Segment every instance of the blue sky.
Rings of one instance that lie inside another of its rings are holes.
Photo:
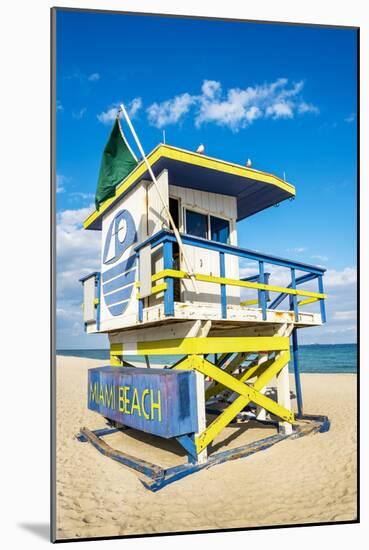
[[[105,346],[105,337],[84,336],[81,321],[79,275],[99,267],[98,235],[83,231],[80,224],[93,201],[102,151],[110,131],[115,107],[122,100],[129,107],[137,131],[147,153],[160,142],[165,129],[167,143],[192,150],[204,142],[208,155],[243,164],[250,158],[254,167],[284,177],[297,187],[296,198],[241,222],[238,227],[239,245],[246,247],[327,267],[326,286],[330,296],[329,321],[324,328],[304,331],[303,342],[355,342],[356,226],[356,36],[355,30],[233,22],[196,20],[163,17],[59,11],[57,18],[57,102],[58,322],[58,348]]]

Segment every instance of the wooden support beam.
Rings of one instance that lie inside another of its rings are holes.
[[[289,350],[286,351],[282,351],[269,367],[260,375],[252,387],[245,384],[217,367],[208,361],[197,356],[190,356],[187,364],[187,368],[193,368],[198,371],[211,377],[233,391],[238,393],[239,397],[220,415],[212,422],[208,428],[195,438],[195,441],[198,452],[200,452],[209,445],[225,426],[227,426],[233,419],[250,401],[254,402],[285,421],[292,424],[294,420],[293,412],[276,403],[271,399],[259,392],[283,367],[289,361],[290,355]]]
[[[257,420],[264,421],[266,420],[266,410],[260,406],[257,406],[256,412],[256,416]],[[258,361],[258,368],[262,368],[263,365],[267,362],[268,358],[265,354],[263,354],[259,356]],[[266,391],[266,386],[259,391],[264,395]]]
[[[310,298],[303,300],[299,301],[298,304],[300,306],[311,304],[316,302],[319,301],[319,298],[317,298],[313,297],[315,298]]]
[[[271,359],[262,365],[258,364],[258,358],[256,358],[249,366],[245,372],[237,374],[232,374],[235,378],[243,382],[253,377],[257,377],[264,371],[266,367],[270,366],[275,359]],[[222,384],[218,382],[214,382],[213,385],[208,387],[205,394],[205,401],[216,395],[228,389]],[[239,354],[235,357],[230,365],[225,369],[223,369],[225,372],[232,373],[240,366],[243,361],[247,360],[248,355],[252,355],[253,351],[251,354]]]
[[[233,373],[247,357],[247,356],[251,354],[239,353],[232,359],[227,363],[225,367],[223,366],[221,367],[224,372]],[[208,387],[205,393],[205,399],[206,401],[217,394],[226,389],[223,385],[217,382],[213,381],[212,385]],[[251,352],[252,355],[255,352]]]
[[[277,383],[277,391],[278,403],[282,406],[289,409],[291,408],[290,389],[290,385],[288,367],[288,363],[278,372],[276,377]],[[291,434],[293,430],[291,424],[287,422],[280,422],[279,424],[280,432],[286,434]]]
[[[137,342],[136,350],[136,355],[160,355],[173,354],[184,355],[235,352],[252,352],[289,350],[289,339],[286,337],[274,336],[272,337],[206,337],[150,341],[145,341]]]

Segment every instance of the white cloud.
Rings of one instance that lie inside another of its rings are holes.
[[[221,92],[221,85],[218,81],[204,80],[202,86],[202,92],[205,97],[209,98],[213,98]]]
[[[90,81],[96,81],[100,80],[101,76],[98,72],[96,72],[91,74],[86,78]]]
[[[105,111],[98,114],[97,117],[100,122],[104,124],[109,124],[116,119],[119,106],[122,102],[116,102],[110,107]],[[140,97],[136,97],[130,101],[127,106],[127,110],[130,117],[134,118],[137,113],[142,107],[142,100]]]
[[[356,319],[356,269],[352,267],[347,267],[341,270],[327,270],[323,278],[324,289],[327,294],[326,304],[327,322],[323,326],[301,330],[301,343],[337,343],[354,342],[356,338],[356,327],[354,323]],[[270,274],[269,284],[277,286],[288,286],[291,281],[291,274],[289,269],[267,263],[264,270]],[[257,262],[241,261],[240,263],[240,278],[254,276],[259,272]],[[241,300],[252,300],[257,298],[257,291],[241,289]],[[318,291],[317,279],[299,286],[300,290]],[[319,303],[303,306],[304,311],[319,312]],[[288,298],[278,307],[288,308]],[[278,295],[272,292],[271,298],[272,300]],[[298,271],[295,275],[300,276],[304,272]]]
[[[69,178],[63,175],[56,175],[56,191],[57,193],[61,193],[65,191],[65,185],[67,182]]]
[[[328,328],[327,330],[328,334],[334,335],[338,335],[341,334],[345,335],[349,333],[353,336],[357,335],[356,334],[356,325],[351,325],[344,327]]]
[[[357,316],[356,310],[350,310],[348,311],[338,311],[334,312],[333,318],[336,320],[343,321],[352,320],[356,320],[356,316]]]
[[[118,110],[118,106],[110,108],[106,111],[102,112],[96,116],[101,123],[105,124],[108,124],[115,120]]]
[[[356,118],[356,117],[355,113],[351,113],[351,114],[347,116],[344,120],[346,121],[344,122],[350,123],[354,122]]]
[[[141,97],[136,97],[129,103],[128,110],[129,116],[132,118],[134,118],[136,114],[142,107],[142,101]]]
[[[260,118],[270,118],[274,119],[287,118],[293,118],[295,114],[318,113],[319,109],[312,104],[304,101],[301,96],[301,92],[304,86],[304,81],[295,82],[290,85],[288,79],[279,77],[275,82],[241,88],[231,88],[223,92],[221,83],[213,80],[204,80],[201,87],[201,92],[198,96],[185,93],[159,103],[154,103],[147,109],[149,121],[158,128],[178,122],[194,107],[194,121],[197,128],[205,123],[212,123],[222,126],[226,126],[235,131],[248,126]]]
[[[266,116],[269,117],[269,116],[273,118],[273,119],[284,118],[293,118],[294,114],[293,109],[293,105],[290,104],[285,102],[277,102],[267,107],[266,112]]]
[[[298,105],[298,111],[300,114],[311,113],[319,114],[319,108],[311,104],[310,104],[303,101]]]
[[[93,193],[75,192],[71,192],[70,194],[69,192],[68,198],[77,200],[79,199],[83,200],[90,201],[94,198],[94,194]]]
[[[83,320],[81,304],[83,300],[82,286],[78,279],[87,274],[100,269],[100,248],[101,232],[83,229],[82,222],[90,213],[93,208],[93,203],[89,207],[62,211],[57,214],[56,237],[57,263],[57,277],[56,281],[57,299],[57,337],[59,349],[71,347],[99,347],[106,344],[106,337],[85,335],[83,328]]]
[[[173,98],[174,99],[167,100],[159,104],[158,103],[154,103],[147,108],[148,119],[150,123],[158,128],[161,128],[169,124],[177,123],[189,110],[191,106],[195,102],[195,98],[188,93],[184,93]]]
[[[77,321],[81,320],[81,312],[75,309],[68,307],[68,305],[62,303],[62,307],[57,307],[56,310],[56,314],[59,320],[62,320],[67,322],[72,321]]]
[[[87,111],[86,107],[82,108],[81,109],[72,111],[72,117],[77,120],[78,120],[82,119]]]
[[[57,214],[56,238],[57,260],[57,298],[64,301],[69,300],[69,305],[75,300],[81,301],[81,287],[79,281],[81,277],[98,269],[100,261],[100,247],[101,231],[95,231],[85,230],[82,225],[83,220],[89,215],[93,208],[92,204],[88,207],[75,210],[66,210]]]
[[[334,289],[342,287],[349,287],[356,284],[357,278],[357,271],[356,267],[345,267],[342,271],[338,271],[331,269],[326,272],[324,279],[324,284],[327,289]]]

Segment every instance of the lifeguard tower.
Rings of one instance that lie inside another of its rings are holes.
[[[89,371],[89,407],[108,419],[113,428],[94,432],[83,428],[79,437],[92,443],[102,452],[152,478],[150,487],[154,490],[201,467],[251,453],[250,449],[238,449],[208,456],[207,447],[229,423],[255,418],[261,422],[274,422],[279,429],[278,435],[253,447],[253,452],[281,439],[303,433],[298,421],[304,416],[298,365],[297,331],[326,322],[323,268],[238,247],[236,223],[295,196],[295,187],[274,175],[161,143],[146,158],[157,180],[155,185],[143,160],[116,188],[115,195],[107,200],[84,221],[85,230],[101,231],[101,271],[83,277],[84,308],[83,313],[86,333],[108,333],[110,344],[110,366]],[[111,449],[101,438],[105,433],[129,427],[167,438],[175,438],[185,449],[189,459],[187,464],[169,471]],[[290,338],[292,342],[298,414],[292,411],[288,366],[290,359]],[[177,356],[177,361],[157,369],[150,361],[153,355]],[[135,368],[126,359],[133,355],[144,355],[146,368]],[[182,249],[171,227],[168,211],[180,233]],[[277,397],[268,396],[268,387],[274,380]],[[318,422],[313,425],[322,431],[329,425]],[[286,284],[276,284],[272,279],[285,277]],[[208,410],[214,414],[210,423],[205,419]],[[248,277],[240,276],[246,265]]]

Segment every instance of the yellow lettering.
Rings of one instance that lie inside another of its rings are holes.
[[[93,401],[97,402],[98,393],[97,390],[97,383],[96,381],[93,387],[91,381],[90,383],[90,398],[93,403]]]
[[[105,393],[106,407],[109,408],[115,408],[114,405],[114,398],[113,385],[110,386],[110,390],[109,392],[109,387],[107,384],[105,387]]]
[[[138,415],[141,416],[141,412],[139,402],[138,393],[137,388],[134,388],[133,393],[132,403],[131,408],[131,414],[134,414],[134,410],[136,410],[138,411]]]
[[[124,386],[123,389],[124,393],[125,409],[125,413],[127,414],[131,414],[131,413],[128,408],[129,403],[130,405],[130,400],[128,399],[127,394],[130,389],[130,386]]]
[[[124,390],[125,389],[121,386],[119,386],[118,393],[118,407],[120,412],[124,412],[125,410]]]
[[[151,396],[151,419],[154,420],[154,410],[157,410],[158,421],[161,422],[161,399],[160,390],[158,390],[157,402],[154,402],[153,395],[153,390],[150,390]]]
[[[145,400],[146,396],[150,393],[148,389],[147,388],[143,391],[141,399],[141,404],[142,412],[145,418],[145,419],[149,420],[150,418],[150,416],[148,412],[146,411],[145,406]]]
[[[100,386],[99,400],[99,404],[101,401],[105,407],[105,404],[103,388],[102,383]]]

